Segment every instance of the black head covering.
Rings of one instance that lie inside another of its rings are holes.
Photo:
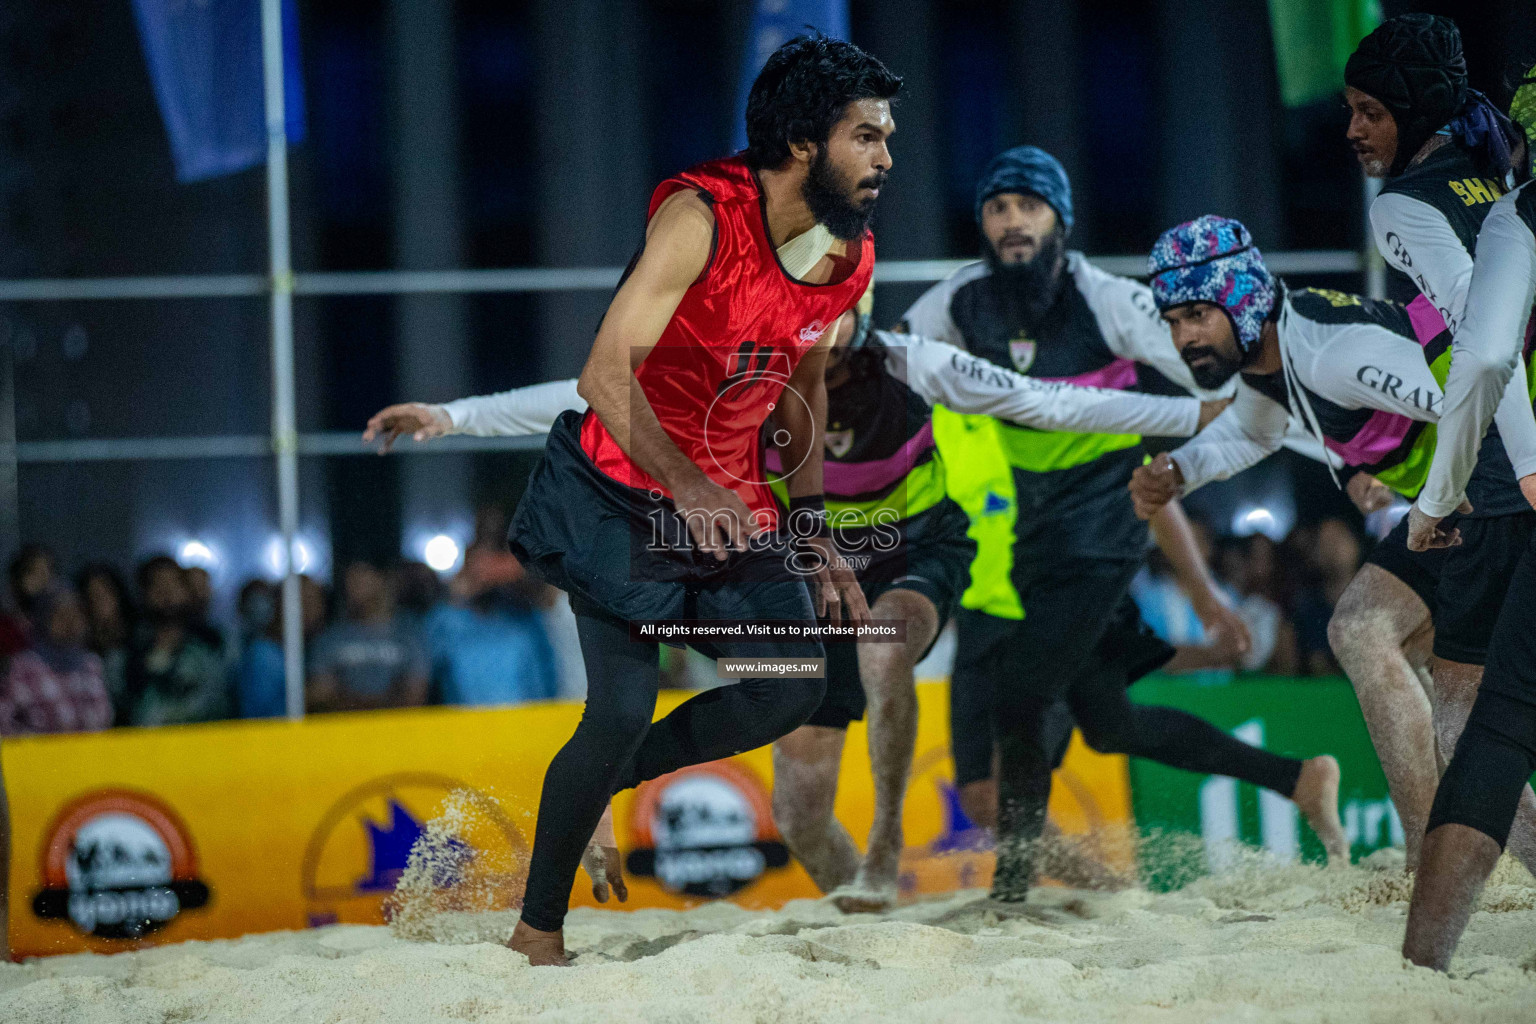
[[[1459,30],[1451,20],[1436,15],[1412,13],[1389,19],[1364,38],[1345,64],[1345,83],[1377,99],[1391,113],[1398,128],[1398,147],[1388,174],[1399,175],[1422,146],[1461,111],[1467,100],[1467,72]]]

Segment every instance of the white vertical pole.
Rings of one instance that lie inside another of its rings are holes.
[[[294,555],[298,525],[298,486],[294,373],[294,343],[292,310],[293,276],[291,267],[282,9],[282,0],[261,0],[261,29],[267,138],[267,166],[270,294],[271,302],[271,355],[273,379],[272,444],[276,460],[279,522],[284,553],[283,608],[283,641],[287,716],[296,721],[304,716],[304,670],[301,595]]]
[[[1363,253],[1365,272],[1365,290],[1368,297],[1375,299],[1384,299],[1386,295],[1386,267],[1383,259],[1376,247],[1369,217],[1370,207],[1382,189],[1382,179],[1364,176],[1364,204],[1365,216],[1363,222]]]

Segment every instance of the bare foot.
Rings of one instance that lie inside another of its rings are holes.
[[[1337,761],[1330,755],[1321,755],[1304,761],[1292,798],[1324,846],[1330,867],[1344,867],[1349,865],[1349,845],[1338,813],[1338,794],[1341,774]]]
[[[543,931],[535,929],[520,920],[506,945],[509,949],[526,955],[531,966],[570,966],[563,942],[563,931]]]
[[[854,883],[840,887],[830,895],[835,906],[845,914],[864,913],[884,913],[894,908],[897,902],[898,889],[894,881],[888,885],[871,885],[857,879]]]

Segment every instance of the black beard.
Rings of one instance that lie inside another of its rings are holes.
[[[1030,330],[1036,327],[1058,299],[1065,249],[1064,232],[1058,227],[1040,242],[1039,250],[1029,261],[1022,263],[1005,263],[999,257],[994,246],[988,241],[984,241],[984,254],[992,273],[992,281],[1002,303],[1004,316],[1010,328]]]
[[[1243,360],[1230,358],[1211,348],[1204,346],[1190,346],[1181,353],[1190,369],[1191,375],[1199,387],[1208,391],[1220,389],[1237,373],[1243,368]],[[1211,359],[1201,364],[1198,368],[1189,364],[1189,357],[1209,355]]]
[[[803,196],[815,219],[825,227],[836,238],[850,242],[862,236],[873,216],[876,200],[872,198],[856,203],[849,196],[856,190],[840,179],[826,155],[826,149],[821,147],[813,159],[802,190]],[[882,187],[887,176],[882,172],[867,179],[856,187]]]

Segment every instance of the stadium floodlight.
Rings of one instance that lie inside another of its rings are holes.
[[[448,572],[458,565],[462,554],[459,543],[446,534],[437,534],[426,541],[422,549],[423,560],[433,570],[440,573]]]
[[[194,538],[182,542],[178,547],[177,562],[185,568],[196,567],[211,570],[218,566],[220,559],[213,546],[205,541]]]

